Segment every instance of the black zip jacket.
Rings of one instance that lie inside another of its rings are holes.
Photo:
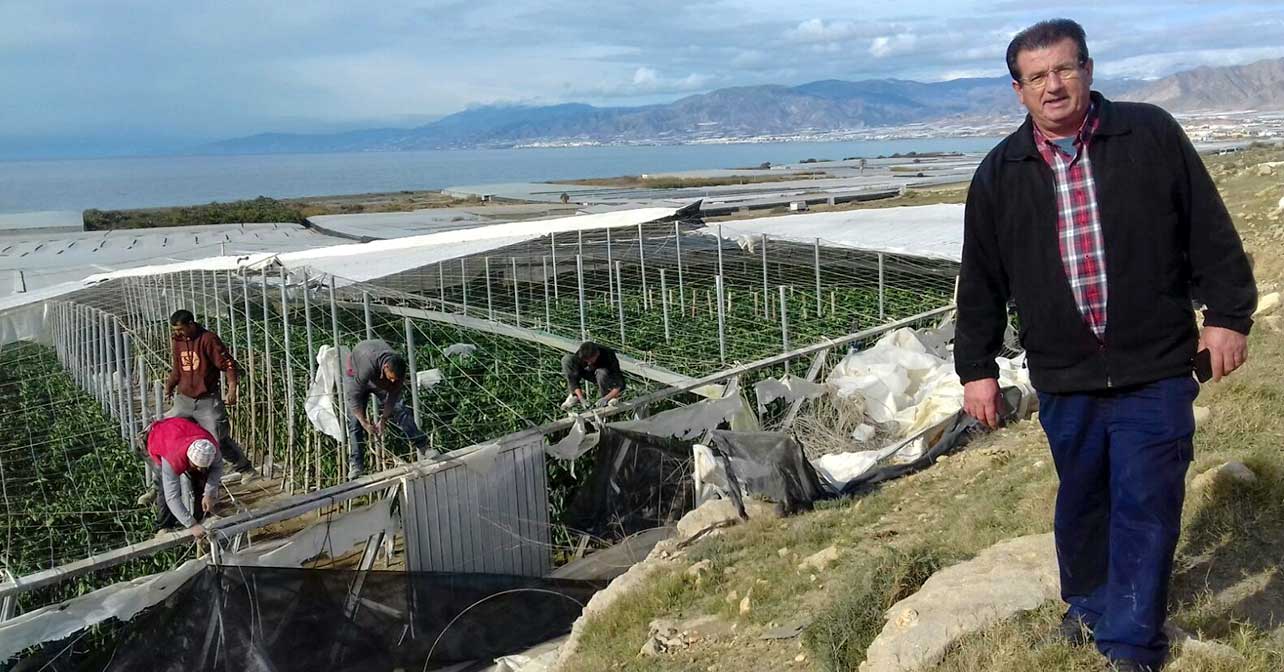
[[[956,369],[963,382],[998,377],[995,359],[1001,348],[1009,298],[1015,301],[1033,385],[1046,393],[1071,393],[1137,385],[1191,372],[1198,337],[1191,296],[1205,304],[1205,324],[1249,333],[1256,304],[1256,286],[1237,232],[1204,164],[1176,121],[1163,110],[1147,104],[1113,103],[1092,92],[1101,122],[1088,146],[1105,246],[1107,281],[1107,330],[1100,342],[1082,319],[1067,280],[1059,252],[1053,172],[1036,149],[1030,118],[989,153],[975,173],[967,199],[955,346]]]

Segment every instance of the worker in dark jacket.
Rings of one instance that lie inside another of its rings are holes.
[[[221,458],[213,435],[191,419],[175,417],[158,420],[151,425],[147,438],[147,450],[157,475],[158,489],[162,494],[156,501],[157,514],[156,527],[158,532],[165,533],[180,525],[198,539],[207,533],[200,521],[215,509],[222,472]]]
[[[170,320],[172,335],[172,368],[165,385],[165,395],[174,401],[166,416],[191,418],[216,437],[222,455],[241,476],[242,484],[246,484],[255,478],[256,472],[244,450],[231,435],[227,408],[237,404],[237,366],[220,337],[196,322],[191,311],[180,309],[172,314]],[[226,377],[226,395],[220,393],[220,371]]]
[[[1054,524],[1063,599],[1069,604],[1061,632],[1074,641],[1089,632],[1099,650],[1120,670],[1158,670],[1169,652],[1163,629],[1174,551],[1179,535],[1185,473],[1192,458],[1193,402],[1200,388],[1191,373],[1198,349],[1210,361],[1212,378],[1219,379],[1243,365],[1257,292],[1249,262],[1216,188],[1194,148],[1171,116],[1152,105],[1113,103],[1091,89],[1093,68],[1081,26],[1067,19],[1039,23],[1015,35],[1007,51],[1014,91],[1030,114],[1023,125],[992,150],[976,171],[967,198],[955,349],[956,369],[964,385],[965,410],[986,424],[996,427],[1001,406],[995,359],[1001,348],[1009,299],[1014,299],[1033,384],[1039,393],[1040,413],[1060,480]],[[1191,296],[1205,303],[1202,333],[1197,327]]]
[[[364,455],[368,436],[381,434],[389,421],[398,426],[416,449],[420,460],[429,456],[427,437],[415,423],[413,412],[402,403],[402,393],[407,375],[407,364],[403,356],[381,339],[364,340],[353,347],[347,359],[343,379],[346,408],[348,415],[349,453],[349,479],[359,478],[364,472]],[[367,407],[372,396],[378,400],[379,416],[374,421],[369,418]]]
[[[602,346],[590,341],[582,343],[576,352],[569,353],[562,359],[561,368],[568,385],[568,395],[561,406],[564,410],[568,410],[577,404],[588,407],[586,396],[581,385],[581,381],[595,382],[600,396],[593,406],[598,408],[616,405],[626,386],[615,351],[608,347]]]

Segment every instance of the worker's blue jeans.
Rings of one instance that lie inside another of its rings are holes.
[[[396,426],[403,432],[410,443],[415,446],[420,458],[425,457],[428,449],[427,436],[417,425],[414,420],[413,412],[400,401],[397,401],[389,418],[389,423]],[[355,416],[349,413],[348,420],[349,446],[349,468],[364,471],[364,458],[366,449],[367,433]],[[382,412],[383,402],[376,396],[376,409],[374,415],[369,416],[370,422],[376,422]]]
[[[1135,387],[1090,393],[1040,394],[1039,418],[1048,437],[1060,481],[1054,525],[1063,599],[1069,604],[1070,615],[1079,617],[1093,632],[1099,650],[1111,660],[1128,659],[1158,667],[1168,655],[1168,640],[1163,631],[1174,552],[1179,535],[1185,476],[1192,457],[1193,404],[1199,385],[1189,374]]]

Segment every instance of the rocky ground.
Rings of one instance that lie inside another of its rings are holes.
[[[823,504],[811,513],[780,520],[766,513],[681,547],[677,541],[662,544],[611,606],[598,606],[578,631],[577,652],[564,661],[564,670],[892,670],[913,663],[938,672],[1106,669],[1093,648],[1068,646],[1053,636],[1062,608],[1055,599],[1055,569],[1047,537],[1057,482],[1038,423],[1023,422],[988,436],[923,472],[893,482],[866,496]],[[1250,364],[1227,381],[1206,387],[1197,403],[1199,427],[1173,587],[1170,623],[1180,648],[1173,670],[1275,672],[1284,668],[1284,586],[1278,569],[1284,557],[1284,313],[1267,302],[1250,342]],[[1279,290],[1284,277],[1284,220],[1284,149],[1254,148],[1206,159],[1254,259],[1263,296]],[[922,642],[905,647],[905,633],[928,633]]]

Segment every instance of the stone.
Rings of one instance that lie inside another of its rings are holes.
[[[961,638],[1021,612],[1032,610],[1059,597],[1059,579],[1053,537],[1051,533],[1017,538],[1001,542],[983,551],[971,560],[940,570],[926,581],[919,591],[894,605],[886,613],[888,622],[868,649],[866,659],[859,667],[861,672],[907,672],[939,663],[950,647]]]
[[[698,577],[711,569],[711,561],[707,559],[696,562],[693,564],[686,570],[685,575],[693,577]]]
[[[1206,641],[1190,638],[1184,641],[1181,646],[1181,651],[1179,659],[1184,659],[1189,656],[1211,662],[1220,661],[1229,663],[1244,662],[1244,656],[1231,646],[1223,643],[1212,641]]]
[[[739,603],[739,614],[743,616],[749,614],[752,609],[752,598],[753,588],[751,587],[746,593]]]
[[[1038,469],[1042,468],[1046,465],[1045,461],[1041,460],[1038,460],[1032,464],[1033,468]]]
[[[1280,307],[1281,299],[1279,292],[1272,292],[1259,297],[1257,308],[1253,314],[1253,318],[1269,315],[1275,312]]]
[[[1211,409],[1207,407],[1197,405],[1193,407],[1194,420],[1197,428],[1206,424],[1211,417]]]
[[[839,550],[833,545],[828,547],[809,556],[800,562],[798,566],[799,570],[813,572],[822,572],[827,569],[830,565],[837,561],[839,557]]]
[[[678,537],[685,540],[690,538],[702,531],[720,525],[739,523],[740,518],[734,503],[729,500],[719,499],[709,501],[684,515],[677,524]],[[745,502],[746,513],[750,519],[765,518],[779,518],[779,514],[771,503],[747,498]]]
[[[787,547],[783,547],[777,550],[777,555],[781,558],[786,558],[789,554],[789,550]]]
[[[1275,172],[1272,164],[1268,163],[1258,164],[1257,176],[1272,176]]]
[[[696,641],[714,639],[728,635],[732,632],[732,624],[715,615],[704,615],[684,621],[678,625],[678,629],[687,639]]]
[[[762,633],[758,638],[762,640],[773,640],[790,639],[798,637],[813,620],[810,616],[799,617],[780,625],[771,628]]]
[[[1218,482],[1235,483],[1254,483],[1257,479],[1256,474],[1243,463],[1231,461],[1209,469],[1194,478],[1189,489],[1193,491],[1201,491]]]
[[[800,653],[794,658],[794,662],[799,662],[797,663],[805,662],[806,658],[806,653]]]
[[[738,591],[733,590],[726,596],[725,601],[729,604],[736,604],[740,599]]]

